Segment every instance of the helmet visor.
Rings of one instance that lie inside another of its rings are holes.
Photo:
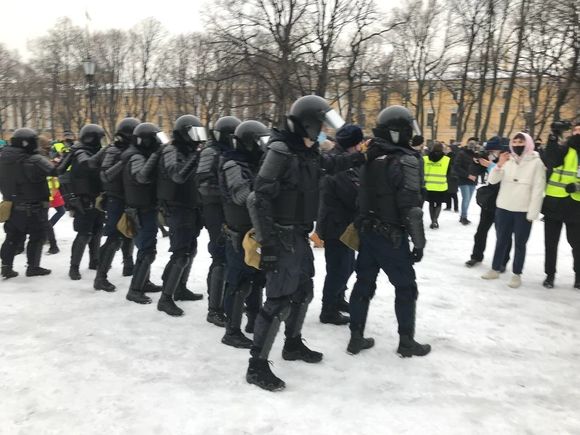
[[[324,122],[329,126],[332,128],[337,129],[341,127],[345,124],[345,122],[342,118],[335,110],[332,109],[325,113],[325,117]]]
[[[413,120],[412,126],[413,130],[413,135],[416,136],[422,136],[422,133],[420,128],[416,120]]]
[[[155,134],[158,141],[161,145],[164,145],[169,143],[169,137],[163,132],[159,132]]]
[[[193,126],[188,130],[188,134],[193,141],[198,142],[202,142],[207,141],[207,133],[205,128],[203,127],[199,127]]]
[[[270,138],[269,134],[268,136],[261,136],[259,139],[259,143],[262,148],[266,147],[270,139]]]

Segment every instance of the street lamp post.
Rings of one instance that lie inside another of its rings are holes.
[[[89,55],[83,62],[83,66],[86,80],[87,80],[88,92],[89,112],[90,116],[90,122],[94,124],[96,123],[94,108],[94,102],[95,92],[94,79],[96,67],[95,63]]]

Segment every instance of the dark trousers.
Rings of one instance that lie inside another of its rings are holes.
[[[150,210],[138,210],[139,223],[139,227],[133,241],[138,250],[137,259],[139,259],[146,255],[152,254],[154,257],[156,254],[156,244],[157,240],[156,238],[158,229],[157,220],[157,211],[154,209]]]
[[[485,249],[486,249],[487,239],[488,233],[495,221],[495,208],[489,209],[483,209],[482,207],[480,214],[480,220],[474,238],[474,244],[471,259],[479,262],[483,261]],[[510,253],[512,245],[511,236],[508,241],[508,248],[502,264],[505,267],[510,257]]]
[[[202,209],[204,224],[208,231],[210,240],[208,244],[208,251],[213,259],[208,272],[207,278],[208,294],[213,286],[217,284],[211,282],[212,279],[217,279],[213,269],[221,268],[225,271],[226,265],[225,238],[223,227],[225,220],[221,204],[208,203],[203,205]]]
[[[568,242],[572,249],[574,271],[576,275],[580,274],[580,222],[566,222],[546,217],[544,221],[545,243],[545,273],[548,275],[555,275],[556,271],[557,257],[559,241],[563,225],[566,224],[566,233]]]
[[[226,243],[226,253],[228,268],[225,280],[226,282],[226,289],[224,301],[224,310],[227,316],[231,316],[234,300],[234,292],[240,288],[245,283],[251,283],[251,290],[245,301],[246,310],[251,313],[257,314],[261,308],[263,287],[265,286],[265,275],[262,271],[247,265],[244,260],[244,250],[241,243],[242,238],[234,247],[232,239],[227,238]]]
[[[418,297],[418,292],[415,273],[411,259],[407,233],[404,233],[399,246],[395,246],[392,241],[371,229],[360,233],[360,250],[356,262],[357,279],[350,298],[350,330],[364,331],[369,304],[375,293],[377,276],[381,269],[386,273],[391,283],[395,288],[395,310],[398,323],[398,332],[402,335],[414,335],[416,301]]]
[[[497,208],[495,222],[497,239],[492,266],[493,270],[499,271],[506,256],[509,251],[512,235],[514,236],[514,258],[512,266],[513,273],[518,275],[522,273],[526,254],[526,245],[530,235],[532,224],[526,219],[527,212],[512,212],[501,208]]]
[[[50,217],[49,222],[51,227],[54,227],[58,221],[63,217],[66,212],[66,211],[64,206],[54,207],[55,213]]]
[[[293,236],[293,251],[288,251],[281,248],[276,272],[266,272],[266,300],[256,320],[253,349],[261,349],[266,339],[273,319],[281,313],[288,309],[289,313],[285,321],[285,337],[296,337],[301,335],[302,326],[309,304],[313,297],[314,258],[308,239],[308,235],[296,230]]]
[[[105,201],[106,218],[103,230],[103,236],[107,237],[114,236],[121,238],[123,237],[121,233],[117,230],[117,225],[124,211],[125,207],[124,200],[115,197],[107,196],[106,203]]]
[[[347,282],[354,271],[355,261],[355,254],[353,250],[348,247],[338,239],[327,239],[324,241],[325,245],[326,275],[323,289],[322,306],[323,310],[329,310],[336,309],[337,304],[344,298],[344,294],[347,288]]]
[[[29,207],[25,210],[17,206],[13,206],[10,218],[4,225],[4,229],[6,234],[6,238],[0,249],[0,257],[3,265],[9,266],[13,266],[13,260],[18,250],[19,246],[23,246],[27,235],[29,235],[29,239],[27,247],[27,256],[28,266],[37,267],[39,265],[42,246],[46,238],[49,227],[48,218],[48,209],[40,205]]]
[[[201,228],[201,218],[197,209],[193,209],[182,207],[167,207],[165,210],[165,218],[169,231],[170,245],[169,250],[172,254],[171,259],[187,255],[195,256],[197,252],[197,241]]]
[[[446,208],[449,209],[453,208],[453,210],[457,212],[458,210],[458,197],[457,192],[453,192],[455,193],[450,193],[446,202]]]

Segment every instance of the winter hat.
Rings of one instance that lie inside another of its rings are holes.
[[[355,146],[360,143],[363,139],[363,133],[361,129],[358,125],[350,124],[344,124],[336,133],[336,141],[343,149],[347,149]]]
[[[411,141],[412,148],[413,147],[414,147],[422,145],[424,142],[424,137],[419,135],[414,135]]]
[[[484,147],[486,151],[508,151],[509,147],[509,139],[504,137],[494,136],[485,143]]]

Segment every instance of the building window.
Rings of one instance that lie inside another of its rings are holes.
[[[163,127],[163,117],[164,116],[160,115],[158,117],[158,127],[162,129]]]
[[[502,97],[503,99],[507,99],[508,95],[508,88],[506,87],[503,88]]]
[[[453,127],[457,127],[457,113],[452,113],[451,115],[450,122],[450,126]]]
[[[458,101],[460,98],[460,91],[458,90],[452,90],[451,93],[454,101]]]
[[[429,100],[432,101],[435,99],[435,92],[432,90],[430,90],[429,93]]]
[[[434,114],[433,112],[429,112],[428,114],[427,112],[427,126],[429,127],[433,127],[434,125]]]
[[[533,127],[533,114],[530,112],[526,112],[525,114],[524,112],[525,124],[525,128],[529,130]]]

